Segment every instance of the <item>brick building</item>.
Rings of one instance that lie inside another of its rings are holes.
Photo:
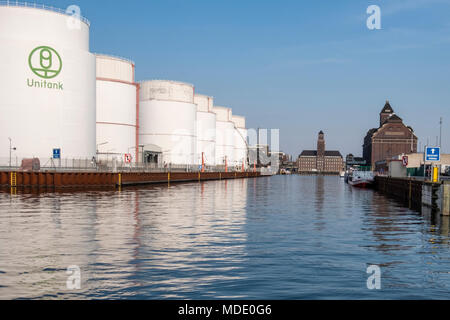
[[[301,173],[326,173],[333,174],[340,173],[344,168],[344,163],[342,155],[339,151],[325,151],[325,142],[324,135],[323,131],[320,131],[317,144],[317,150],[304,150],[301,154],[298,159],[298,171]]]
[[[364,140],[363,151],[363,157],[370,166],[374,167],[377,161],[382,161],[400,154],[408,154],[417,152],[417,139],[412,128],[404,124],[402,119],[397,115],[395,113],[388,100],[380,113],[380,122],[379,127],[369,130]]]

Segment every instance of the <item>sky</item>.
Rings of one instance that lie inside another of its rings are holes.
[[[406,125],[412,126],[419,138],[419,145],[435,143],[439,132],[439,117],[443,117],[442,143],[444,152],[450,152],[450,0],[352,0],[329,1],[313,0],[258,0],[147,0],[107,1],[100,0],[78,1],[46,0],[45,4],[63,8],[73,4],[80,6],[82,14],[91,21],[91,51],[125,57],[136,62],[136,80],[165,79],[194,83],[197,92],[215,97],[215,104],[232,108],[233,114],[246,116],[248,128],[280,129],[280,149],[296,157],[305,149],[315,149],[318,131],[324,130],[327,150],[339,150],[344,156],[349,153],[361,155],[364,136],[370,128],[378,127],[379,114],[387,99]],[[368,30],[366,21],[370,15],[365,12],[370,5],[378,5],[381,10],[381,30]]]

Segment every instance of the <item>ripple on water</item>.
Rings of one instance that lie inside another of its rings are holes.
[[[337,177],[280,176],[269,178],[229,181],[217,181],[124,189],[120,192],[106,191],[68,193],[18,194],[0,193],[0,298],[81,299],[85,298],[104,299],[124,298],[175,299],[426,299],[448,299],[450,280],[449,219],[411,211],[373,191],[353,189]],[[380,265],[382,273],[382,291],[367,290],[367,268],[371,265]],[[67,290],[68,266],[78,266],[81,271],[81,290]]]

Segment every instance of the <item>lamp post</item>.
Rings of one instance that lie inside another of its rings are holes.
[[[12,139],[9,137],[8,136],[9,142],[9,167],[13,166],[12,165],[12,151],[16,151],[17,149],[16,147],[12,147]]]
[[[144,163],[144,149],[145,145],[139,145],[139,147],[140,147],[142,151],[141,152],[141,162]]]
[[[443,119],[444,118],[440,117],[440,136],[439,145],[441,149],[442,147],[442,127]]]
[[[9,141],[9,145],[10,143],[9,148],[9,167],[11,167],[11,157],[12,145],[12,141],[10,137],[8,137]]]

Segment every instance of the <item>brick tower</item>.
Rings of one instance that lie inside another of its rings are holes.
[[[325,157],[325,142],[324,135],[323,131],[320,131],[319,133],[317,145],[317,170],[320,172],[324,171]]]

